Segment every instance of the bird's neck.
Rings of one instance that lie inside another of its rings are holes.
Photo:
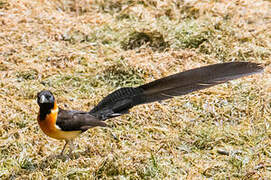
[[[46,116],[51,113],[58,113],[58,107],[55,101],[53,104],[45,104],[41,106],[40,105],[39,118],[41,120],[45,120]]]

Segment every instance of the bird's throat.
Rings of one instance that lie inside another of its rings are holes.
[[[39,116],[39,120],[45,120],[46,116],[49,114],[57,114],[58,112],[58,107],[55,101],[54,104],[44,104],[41,106],[40,107]]]

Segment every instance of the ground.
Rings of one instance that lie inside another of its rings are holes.
[[[79,0],[75,1],[63,0],[50,1],[40,0],[0,0],[0,158],[0,179],[174,179],[255,179],[271,177],[271,93],[270,65],[271,61],[271,0],[209,0],[204,1],[186,0],[151,1],[143,0]],[[60,107],[68,109],[89,110],[109,93],[121,87],[140,85],[162,77],[193,68],[211,64],[231,61],[245,61],[261,63],[265,68],[264,73],[243,78],[224,84],[165,101],[134,107],[129,114],[108,120],[109,128],[95,128],[88,131],[75,140],[76,148],[71,159],[57,157],[65,143],[45,136],[39,128],[36,119],[38,111],[36,93],[46,88],[54,93]]]

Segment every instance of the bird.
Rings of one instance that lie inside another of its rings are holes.
[[[58,107],[56,100],[52,92],[48,90],[43,90],[37,93],[37,102],[39,106],[39,110],[37,120],[42,131],[49,137],[59,140],[64,140],[65,144],[60,155],[62,155],[68,143],[70,147],[69,155],[71,155],[74,148],[73,140],[81,134],[91,128],[98,126],[103,127],[107,127],[105,120],[123,115],[129,113],[129,109],[137,105],[160,101],[187,94],[199,90],[203,89],[232,80],[257,73],[263,72],[263,68],[261,64],[248,62],[226,62],[200,67],[178,73],[135,87],[123,87],[111,93],[105,97],[95,106],[90,111],[66,110]]]

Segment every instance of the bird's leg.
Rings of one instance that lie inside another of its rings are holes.
[[[75,8],[76,12],[76,16],[78,17],[79,15],[79,11],[78,2],[77,1],[79,0],[75,0],[74,3]]]
[[[74,145],[73,140],[70,140],[69,143],[70,148],[69,153],[70,158],[72,156],[73,148],[74,150]]]
[[[63,156],[64,151],[66,147],[69,142],[68,140],[65,140],[65,144],[62,150],[60,155]]]
[[[115,140],[119,141],[119,138],[110,130],[109,130],[111,134]]]

